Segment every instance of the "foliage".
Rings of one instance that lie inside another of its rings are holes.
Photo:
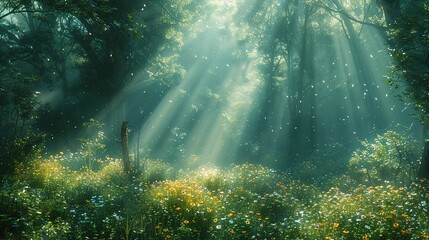
[[[211,226],[219,206],[215,198],[213,198],[208,190],[196,182],[188,181],[170,181],[166,181],[157,183],[150,187],[145,201],[146,205],[145,219],[152,219],[156,221],[149,221],[150,225],[147,226],[149,231],[153,231],[154,236],[148,238],[159,239],[166,239],[170,238],[185,239],[206,239],[208,236],[208,231]]]
[[[101,154],[105,152],[105,146],[104,142],[106,139],[104,132],[100,130],[104,124],[93,119],[90,119],[90,121],[83,124],[83,127],[87,130],[87,135],[92,137],[86,138],[80,138],[81,144],[81,153],[85,162],[86,169],[90,171],[94,170],[94,165],[97,161],[101,155]]]
[[[428,55],[427,51],[429,44],[429,26],[426,20],[429,16],[429,4],[424,1],[415,1],[415,3],[409,4],[403,10],[403,14],[400,20],[396,24],[391,27],[389,34],[389,40],[391,53],[397,63],[391,66],[393,74],[388,80],[388,83],[395,88],[405,86],[405,91],[398,93],[404,99],[411,100],[414,104],[415,108],[419,111],[418,115],[423,123],[429,125],[429,87],[427,83],[429,79]]]
[[[395,185],[408,184],[415,180],[417,176],[418,168],[420,164],[420,157],[421,149],[419,149],[416,141],[408,138],[396,132],[388,131],[382,135],[378,135],[372,142],[366,140],[362,142],[362,148],[354,151],[349,161],[350,175],[356,181],[363,184],[377,185],[389,180]]]
[[[311,208],[307,208],[303,213],[301,233],[305,238],[324,239],[425,239],[429,238],[427,225],[428,217],[428,186],[426,181],[418,184],[413,184],[409,187],[394,187],[390,185],[384,185],[365,187],[359,186],[350,193],[341,192],[337,188],[333,188],[326,192],[320,197],[320,201]]]
[[[350,155],[350,151],[346,149],[343,145],[337,143],[333,144],[319,148],[311,154],[304,160],[297,163],[289,169],[291,175],[294,179],[298,179],[306,183],[315,185],[321,187],[329,181],[339,177],[347,171],[347,161]]]
[[[407,187],[396,187],[389,185],[380,185],[368,187],[350,186],[348,191],[331,188],[325,191],[292,179],[283,174],[262,166],[250,164],[235,165],[228,169],[205,167],[189,172],[181,171],[180,175],[171,174],[171,166],[158,160],[152,162],[147,160],[148,169],[143,176],[152,172],[163,172],[162,179],[148,178],[129,180],[123,173],[120,159],[106,158],[99,171],[73,170],[67,167],[67,156],[61,154],[45,159],[37,159],[17,170],[17,175],[2,184],[0,194],[1,237],[8,239],[28,239],[32,238],[55,239],[238,239],[328,239],[341,238],[350,239],[365,238],[416,239],[429,237],[427,226],[429,197],[427,182],[414,183]],[[174,176],[180,176],[175,180],[165,180]]]
[[[10,142],[6,141],[0,141],[0,168],[1,166],[0,176],[12,176],[15,172],[17,168],[27,165],[31,161],[40,157],[42,150],[42,146],[44,139],[44,135],[38,134],[28,134],[27,136],[23,136],[19,138],[15,139]]]
[[[159,160],[146,160],[144,163],[144,172],[142,175],[143,180],[149,183],[150,184],[161,181],[174,179],[176,172],[172,165],[163,161]]]
[[[12,1],[0,0],[0,9],[0,96],[0,131],[6,136],[12,135],[16,129],[24,129],[36,120],[38,129],[52,136],[50,144],[57,148],[64,143],[70,144],[82,123],[83,119],[93,116],[110,102],[111,98],[133,82],[136,76],[162,86],[162,92],[175,84],[185,76],[186,72],[178,62],[180,51],[183,45],[183,31],[192,29],[196,16],[202,15],[202,1],[172,0],[160,2],[151,0],[139,1],[135,0],[117,1],[96,0],[92,1],[71,1],[63,2],[47,0],[31,1]],[[40,110],[41,118],[33,120],[35,105],[44,105]],[[38,84],[28,84],[28,80],[38,80]],[[147,112],[143,103],[140,108]],[[146,67],[148,71],[140,71]]]
[[[0,161],[1,175],[12,174],[14,169],[18,164],[27,162],[40,154],[41,146],[45,139],[45,136],[34,129],[32,125],[38,117],[36,109],[38,105],[36,92],[32,90],[37,80],[38,79],[26,72],[22,73],[17,72],[15,65],[7,62],[3,57],[0,61],[0,153]],[[0,48],[0,55],[6,54]],[[1,41],[5,39],[0,39],[0,44],[4,44]]]

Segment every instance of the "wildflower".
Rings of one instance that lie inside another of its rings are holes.
[[[247,219],[245,223],[247,224],[245,225],[247,225],[251,224],[250,223],[249,219],[248,221]]]
[[[207,208],[207,212],[211,212],[213,210],[211,208]]]
[[[64,152],[60,151],[59,153],[60,155],[64,155]]]
[[[188,220],[184,220],[184,224],[188,224],[190,222]]]
[[[324,240],[331,240],[332,238],[328,236],[324,238],[326,239]]]
[[[350,232],[347,230],[343,230],[343,231],[344,234],[348,234]]]
[[[384,211],[380,211],[380,215],[384,215],[386,213]]]
[[[178,207],[174,210],[178,211],[182,208]]]
[[[168,232],[169,231],[168,228],[163,228],[163,232]]]
[[[397,223],[393,223],[393,227],[396,228],[400,225]]]
[[[213,220],[215,223],[218,222],[218,218],[214,218]]]
[[[369,238],[370,237],[366,234],[362,236],[361,239],[364,240],[368,240]]]
[[[334,223],[333,226],[334,228],[338,228],[339,227],[339,223]]]

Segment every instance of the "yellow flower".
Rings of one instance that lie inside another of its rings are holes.
[[[179,207],[178,206],[175,210],[179,211],[181,208]]]
[[[364,240],[368,240],[369,239],[368,234],[367,236],[366,234],[362,236],[361,239]]]
[[[211,212],[212,211],[211,208],[207,208],[207,212]]]
[[[397,223],[393,223],[393,227],[396,228],[400,225]]]
[[[218,222],[218,218],[214,218],[213,220],[215,223]]]
[[[347,230],[343,230],[343,231],[344,234],[348,234],[350,232]]]
[[[247,219],[245,223],[247,224],[245,225],[247,225],[251,224],[250,223],[249,219],[248,221]]]
[[[163,232],[168,232],[168,228],[163,228]]]
[[[64,152],[60,151],[59,153],[60,155],[64,155]]]
[[[340,227],[339,226],[339,224],[338,223],[334,223],[333,227],[336,228]]]
[[[328,236],[324,238],[326,239],[324,240],[331,240],[332,238]]]
[[[184,224],[188,224],[190,222],[188,220],[184,220]]]

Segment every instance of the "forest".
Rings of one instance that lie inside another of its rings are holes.
[[[80,239],[184,239],[261,239],[429,239],[429,2],[422,0],[61,0],[0,0],[0,239]]]

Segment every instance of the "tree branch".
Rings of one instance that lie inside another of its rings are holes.
[[[331,8],[324,4],[322,4],[322,6],[325,10],[343,15],[344,16],[355,22],[360,23],[360,24],[370,26],[378,29],[379,30],[383,30],[383,31],[387,30],[387,27],[381,26],[377,24],[372,23],[363,21],[356,18],[352,16],[346,12],[342,10],[336,10]]]
[[[50,13],[54,11],[37,10],[13,10],[0,16],[0,19],[2,19],[10,15],[20,13]]]

